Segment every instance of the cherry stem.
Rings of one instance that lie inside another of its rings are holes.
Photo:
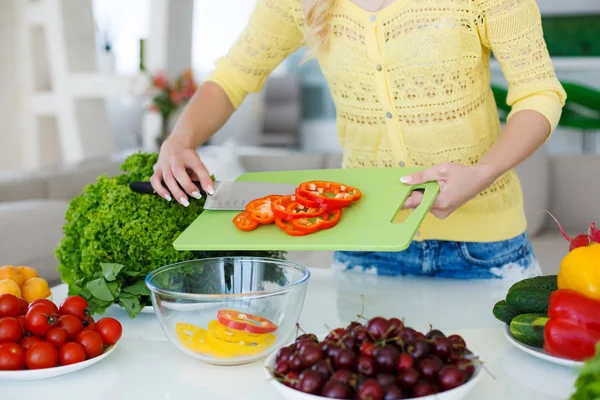
[[[360,319],[364,319],[362,320],[368,321],[368,319],[363,316],[362,313],[361,314],[357,314],[357,318]]]
[[[474,361],[475,359],[483,369],[492,379],[496,380],[496,378],[486,366],[485,363],[480,360],[479,357],[474,357]]]
[[[296,323],[297,330],[297,334],[299,330],[301,332],[304,334],[306,334],[306,332],[300,327],[299,323]]]

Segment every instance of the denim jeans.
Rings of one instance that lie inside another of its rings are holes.
[[[543,274],[525,233],[509,240],[496,242],[459,242],[431,240],[419,242],[415,241],[405,250],[401,252],[335,252],[333,268],[343,270],[354,270],[381,275],[394,276],[411,275],[458,279],[505,279],[518,280]]]

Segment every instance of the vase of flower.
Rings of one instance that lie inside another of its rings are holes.
[[[151,100],[151,111],[157,112],[161,118],[160,130],[156,138],[156,142],[159,148],[169,136],[173,127],[175,114],[191,99],[197,89],[197,85],[193,77],[191,70],[187,69],[179,76],[170,81],[164,73],[158,73],[153,76],[151,80],[150,92]]]

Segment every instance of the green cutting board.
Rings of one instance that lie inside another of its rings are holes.
[[[238,211],[214,211],[206,210],[174,241],[174,247],[178,250],[227,250],[324,250],[357,251],[402,251],[408,247],[439,192],[439,185],[435,182],[414,186],[405,185],[400,182],[401,177],[420,170],[416,168],[360,168],[251,173],[241,176],[237,181],[248,181],[299,184],[306,181],[315,180],[333,181],[356,187],[364,193],[362,199],[344,210],[339,224],[331,229],[300,237],[290,236],[275,225],[259,226],[256,230],[248,232],[238,230],[232,222]],[[403,222],[397,223],[396,215],[413,189],[424,189],[423,203]]]

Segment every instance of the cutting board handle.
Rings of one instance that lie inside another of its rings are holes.
[[[415,185],[411,187],[411,191],[407,197],[408,199],[414,190],[424,189],[423,197],[421,203],[410,215],[404,223],[407,223],[408,225],[415,226],[419,227],[427,214],[430,210],[436,199],[438,195],[440,190],[440,185],[436,182],[432,182],[420,185]]]

